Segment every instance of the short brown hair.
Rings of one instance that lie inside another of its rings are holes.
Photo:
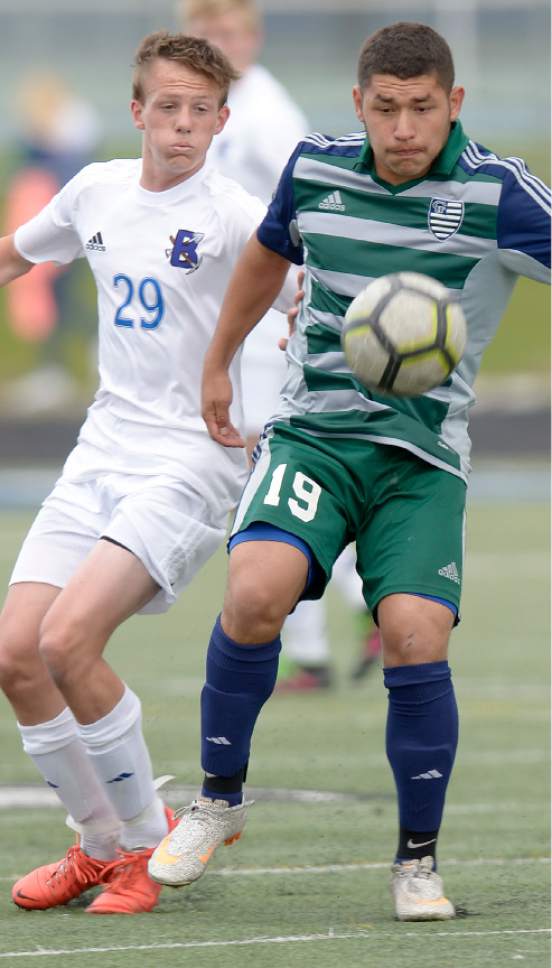
[[[171,34],[165,31],[160,31],[146,36],[135,54],[132,93],[133,98],[138,101],[143,101],[143,79],[145,71],[155,59],[170,60],[199,73],[214,81],[221,91],[220,106],[226,102],[230,83],[240,77],[239,73],[233,68],[228,59],[220,50],[203,39],[191,37],[181,33]]]
[[[368,85],[373,74],[389,74],[404,80],[424,74],[436,74],[441,85],[449,93],[454,83],[454,66],[451,51],[445,39],[429,26],[414,22],[398,22],[378,30],[366,40],[360,54],[358,66],[358,84],[363,91]]]
[[[228,13],[240,13],[250,30],[259,30],[261,23],[261,15],[255,0],[180,0],[178,7],[186,23],[200,17],[208,18],[222,16]]]

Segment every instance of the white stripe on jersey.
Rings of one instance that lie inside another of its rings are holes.
[[[512,173],[518,182],[527,192],[530,196],[546,213],[550,215],[550,197],[544,184],[538,178],[527,171],[524,164],[520,159],[514,158],[502,159],[493,154],[483,155],[478,151],[474,143],[470,142],[463,153],[463,157],[472,168],[478,168],[485,164],[497,165]]]
[[[480,159],[483,164],[486,159],[492,159],[492,163],[500,163],[504,164],[508,163],[517,168],[520,176],[520,180],[532,185],[535,190],[540,193],[541,197],[546,204],[550,201],[550,192],[547,186],[535,175],[528,170],[524,160],[515,156],[510,156],[504,159],[500,158],[494,152],[486,157],[473,141],[468,146],[472,151],[474,158]]]
[[[365,140],[365,135],[358,133],[342,136],[336,139],[332,139],[318,132],[314,132],[303,139],[305,142],[314,144],[320,147],[325,148],[332,146],[362,145]]]

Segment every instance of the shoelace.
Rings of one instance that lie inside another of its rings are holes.
[[[175,810],[175,817],[179,822],[172,831],[178,839],[179,833],[185,833],[187,842],[191,846],[201,842],[205,828],[210,819],[216,818],[216,814],[206,804],[194,802],[190,804]],[[181,822],[185,817],[188,821],[184,826]]]
[[[150,848],[134,852],[119,850],[117,858],[105,867],[100,877],[100,883],[107,883],[112,882],[116,877],[119,886],[124,887],[124,885],[135,877],[136,871],[138,866],[145,868],[148,860],[151,856],[154,848]]]
[[[80,849],[78,845],[73,845],[67,852],[65,857],[58,867],[53,873],[49,879],[50,881],[59,878],[67,878],[72,871],[78,883],[83,885],[87,884],[91,877],[96,877],[98,873],[98,862],[93,858],[89,857]]]

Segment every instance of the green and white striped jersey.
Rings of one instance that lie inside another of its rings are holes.
[[[517,157],[502,159],[468,139],[457,121],[443,150],[426,176],[394,187],[376,176],[372,151],[364,133],[332,139],[316,133],[299,143],[282,175],[277,191],[257,234],[260,242],[296,264],[306,264],[305,297],[295,333],[288,345],[289,375],[272,425],[284,421],[312,435],[362,438],[404,448],[425,460],[465,479],[469,470],[468,412],[475,399],[472,387],[483,352],[495,334],[518,275],[548,282],[550,261],[550,193]],[[432,276],[459,295],[468,325],[467,347],[462,361],[445,384],[415,399],[393,398],[372,393],[354,378],[345,361],[339,338],[348,304],[373,278],[400,271],[416,271]]]

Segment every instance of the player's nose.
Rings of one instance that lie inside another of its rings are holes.
[[[414,137],[415,131],[412,118],[409,112],[405,111],[400,111],[398,114],[394,133],[396,137],[402,140],[407,140]]]
[[[179,113],[176,119],[176,129],[180,132],[185,132],[190,131],[192,126],[191,121],[191,116],[190,112],[186,109],[182,109]]]

